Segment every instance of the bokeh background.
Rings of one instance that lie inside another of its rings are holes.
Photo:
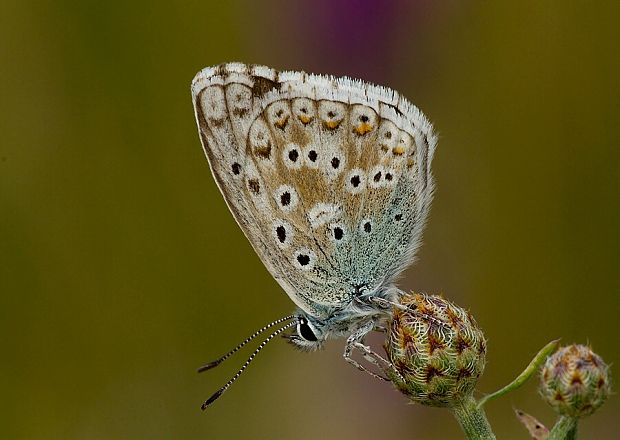
[[[264,323],[294,309],[265,269],[231,217],[211,177],[197,135],[189,92],[191,77],[204,66],[234,60],[276,67],[358,77],[398,89],[424,110],[442,136],[434,164],[438,189],[418,264],[408,271],[402,287],[444,295],[472,311],[489,339],[488,365],[478,389],[487,393],[510,381],[547,341],[561,336],[566,343],[589,343],[610,364],[620,360],[618,329],[620,305],[620,111],[619,2],[353,1],[108,1],[7,1],[0,5],[0,134],[0,437],[4,439],[186,439],[215,438],[292,439],[463,438],[455,421],[443,410],[412,406],[389,387],[354,370],[341,360],[342,341],[335,341],[319,354],[298,353],[282,341],[271,343],[234,387],[205,414],[198,405],[224,382],[246,358],[244,354],[201,376],[194,372],[199,365],[220,355]],[[513,407],[524,409],[551,426],[554,413],[537,397],[535,380],[522,389],[488,406],[488,415],[499,439],[529,438],[513,416]],[[620,405],[615,395],[600,411],[580,425],[584,438],[617,439]]]

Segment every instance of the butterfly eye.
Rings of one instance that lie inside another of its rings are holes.
[[[301,318],[298,325],[297,329],[298,335],[307,341],[315,342],[319,340],[318,339],[315,334],[312,328],[308,322],[305,318]]]

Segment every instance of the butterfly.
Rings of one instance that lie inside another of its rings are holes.
[[[415,258],[432,199],[434,186],[431,164],[437,141],[432,126],[419,109],[393,90],[354,79],[276,70],[265,66],[229,63],[202,69],[194,78],[191,89],[199,135],[214,178],[232,214],[267,269],[298,308],[295,313],[266,325],[221,358],[202,367],[199,372],[215,367],[267,329],[281,325],[262,342],[235,376],[201,405],[204,409],[222,395],[240,375],[263,347],[276,336],[295,326],[289,341],[302,350],[317,350],[329,338],[347,337],[344,358],[358,368],[369,371],[350,356],[355,349],[368,350],[363,344],[364,336],[379,329],[402,292],[395,285],[396,278]]]

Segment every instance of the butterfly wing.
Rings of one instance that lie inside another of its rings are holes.
[[[230,63],[205,69],[197,74],[192,84],[192,94],[200,137],[216,181],[234,217],[269,271],[296,304],[312,316],[325,317],[348,304],[356,292],[376,290],[386,286],[411,262],[418,245],[432,197],[433,181],[430,168],[436,140],[430,124],[417,108],[392,90],[349,79],[306,74],[302,72],[278,72],[267,67]]]

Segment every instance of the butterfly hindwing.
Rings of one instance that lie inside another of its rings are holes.
[[[205,69],[196,76],[192,84],[192,92],[200,136],[214,176],[232,213],[267,268],[297,305],[313,316],[326,316],[347,305],[360,288],[372,291],[387,287],[412,259],[417,248],[432,196],[433,184],[430,167],[436,141],[430,124],[417,108],[391,90],[344,78],[309,75],[302,72],[279,72],[266,67],[233,63]]]

